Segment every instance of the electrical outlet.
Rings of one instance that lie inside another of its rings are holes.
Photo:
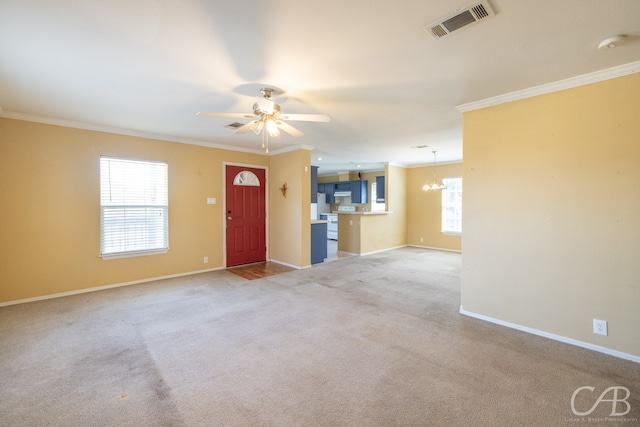
[[[205,264],[208,263],[208,258],[206,255],[204,258],[204,262]]]
[[[603,320],[593,319],[593,326],[594,334],[597,334],[607,336],[608,334],[607,321]]]
[[[424,242],[424,238],[422,237],[421,236],[419,240],[421,243]]]

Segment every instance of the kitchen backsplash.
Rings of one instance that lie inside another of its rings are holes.
[[[367,204],[355,204],[351,202],[351,198],[347,196],[339,196],[335,198],[337,199],[335,204],[331,204],[331,211],[336,211],[338,210],[338,206],[355,206],[358,212],[367,210]]]

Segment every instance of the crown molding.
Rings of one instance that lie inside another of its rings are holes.
[[[431,167],[436,167],[446,165],[461,164],[464,162],[461,160],[453,160],[451,161],[439,161],[434,166],[433,162],[429,163],[419,164],[407,166],[408,169],[418,168]]]
[[[384,165],[389,166],[403,168],[408,168],[408,165],[403,163],[393,162],[386,162],[388,163],[383,163]]]
[[[504,103],[511,102],[536,96],[573,88],[602,81],[624,76],[635,73],[640,72],[640,61],[636,61],[631,63],[594,72],[558,81],[500,95],[493,97],[456,106],[456,109],[463,113]]]
[[[300,144],[290,146],[279,149],[278,150],[270,151],[268,155],[270,156],[277,155],[293,151],[302,150],[306,150],[311,151],[316,147],[312,146]]]
[[[60,119],[14,112],[4,110],[0,107],[0,117],[5,118],[39,123],[44,124],[113,134],[137,137],[167,142],[173,142],[240,152],[244,152],[258,154],[266,154],[261,150],[209,142],[200,140],[184,138],[180,138],[172,136],[132,130],[109,126]]]

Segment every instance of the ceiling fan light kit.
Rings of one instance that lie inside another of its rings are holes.
[[[233,133],[242,134],[252,131],[257,135],[262,133],[262,147],[268,154],[268,138],[278,136],[281,129],[292,136],[297,137],[304,135],[301,131],[297,129],[282,120],[307,121],[326,122],[330,122],[330,117],[326,115],[306,114],[281,114],[280,106],[271,99],[274,89],[266,87],[261,89],[262,98],[258,98],[253,105],[253,114],[214,112],[198,112],[197,117],[222,117],[245,118],[253,119],[248,123],[241,125]]]

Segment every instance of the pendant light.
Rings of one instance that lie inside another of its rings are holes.
[[[434,175],[433,180],[428,180],[422,188],[423,191],[437,190],[441,190],[446,188],[442,180],[438,183],[436,176],[435,169],[434,171]],[[434,158],[433,165],[435,168],[436,164],[436,151],[432,151]]]

